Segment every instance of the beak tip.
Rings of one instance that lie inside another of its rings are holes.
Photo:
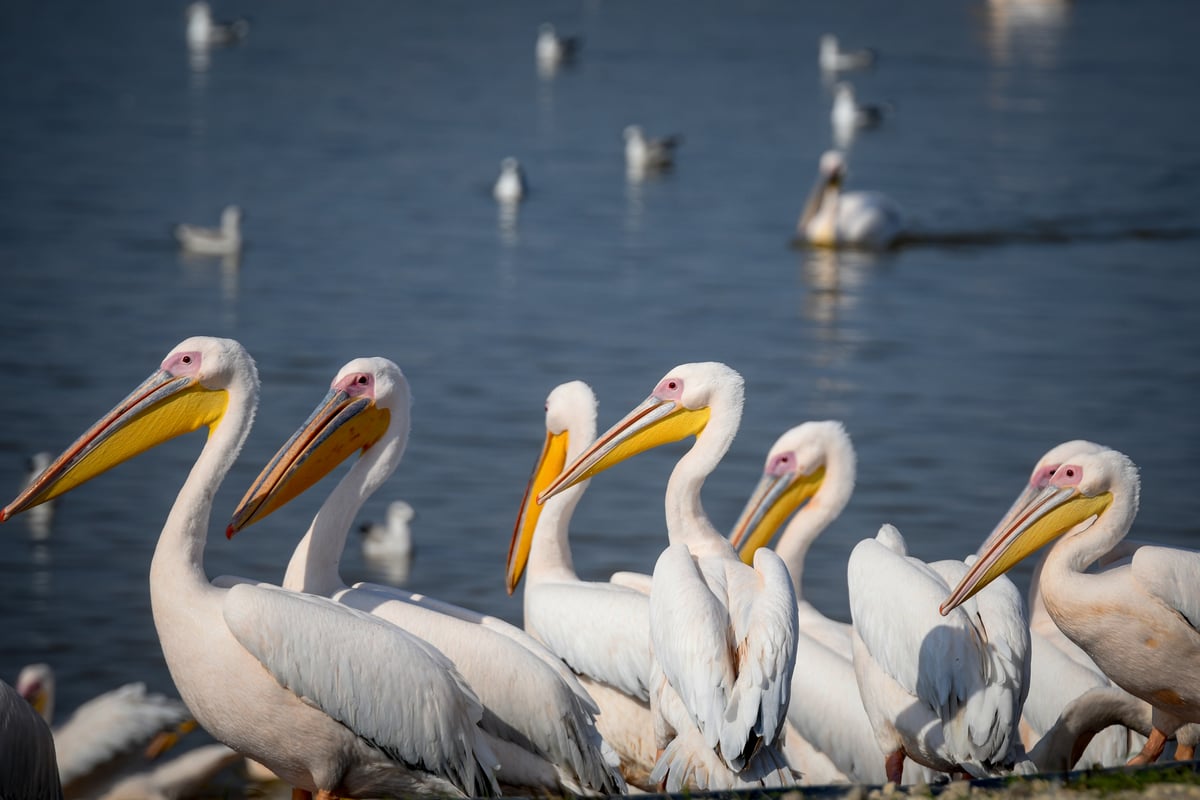
[[[238,531],[232,523],[228,525],[225,533],[227,540],[231,540]]]

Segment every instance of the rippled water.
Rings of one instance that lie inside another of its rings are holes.
[[[376,2],[217,5],[255,19],[249,42],[190,65],[180,7],[146,0],[123,4],[9,3],[0,14],[0,147],[0,270],[0,486],[15,496],[30,452],[61,449],[154,369],[176,342],[195,333],[237,337],[257,359],[264,385],[257,425],[215,505],[208,570],[275,581],[331,481],[228,543],[219,531],[251,479],[318,401],[341,364],[356,356],[385,355],[402,365],[414,388],[413,436],[404,464],[361,515],[378,520],[392,498],[414,504],[417,553],[406,586],[519,621],[520,602],[503,591],[504,557],[525,481],[542,440],[542,401],[556,383],[581,377],[597,390],[605,427],[645,397],[668,368],[689,360],[725,360],[745,375],[748,401],[740,435],[705,489],[705,507],[720,528],[732,524],[777,434],[804,419],[843,419],[860,453],[857,495],[810,555],[805,591],[826,612],[846,619],[845,562],[853,543],[893,521],[923,558],[963,556],[990,530],[1047,447],[1085,436],[1128,452],[1143,472],[1138,538],[1194,547],[1200,510],[1200,284],[1197,13],[1188,2],[1025,4],[932,0],[911,7],[869,3],[751,3],[411,4]],[[60,671],[61,710],[130,679],[171,691],[151,620],[146,576],[157,533],[202,439],[196,434],[165,445],[66,496],[45,536],[20,517],[0,528],[0,677],[12,681],[23,663],[45,659]],[[799,252],[786,247],[821,151],[830,146],[829,86],[816,70],[816,37],[827,29],[881,51],[878,69],[853,76],[861,100],[891,104],[891,120],[850,144],[851,187],[882,189],[903,205],[918,233],[980,245],[911,247],[882,257]],[[664,544],[661,492],[683,445],[647,454],[594,480],[572,530],[577,565],[586,577],[650,567]],[[239,264],[181,258],[166,232],[175,220],[213,223],[228,202],[245,207],[248,247]],[[626,182],[620,130],[629,123],[686,136],[675,173],[657,181]],[[532,39],[544,18],[587,38],[581,63],[548,79],[537,75]],[[514,221],[499,216],[488,187],[506,155],[523,160],[533,193]],[[352,546],[342,564],[347,581],[378,576]]]

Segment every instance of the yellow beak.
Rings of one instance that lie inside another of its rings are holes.
[[[266,517],[304,492],[353,454],[365,450],[380,440],[389,428],[390,412],[375,405],[372,399],[364,397],[352,398],[345,391],[336,388],[331,390],[306,421],[274,456],[253,483],[235,511],[226,532],[228,539],[244,528]]]
[[[525,491],[520,512],[516,522],[507,558],[506,587],[509,594],[513,593],[520,580],[527,562],[534,535],[543,506],[534,499],[561,472],[566,460],[568,444],[568,435],[565,431],[559,434],[547,433],[545,443]]]
[[[190,376],[175,376],[164,370],[158,370],[88,430],[29,485],[16,499],[0,512],[0,523],[13,515],[50,500],[78,486],[117,465],[161,443],[204,426],[214,428],[222,419],[229,403],[226,390],[209,389]]]
[[[1012,509],[1006,517],[1008,525],[995,531],[988,539],[977,560],[940,608],[944,616],[977,593],[991,582],[1043,546],[1090,518],[1100,516],[1112,502],[1112,494],[1107,492],[1091,497],[1081,494],[1076,487],[1060,487],[1050,486],[1034,492],[1029,502],[1022,507]]]
[[[765,474],[746,504],[730,536],[731,543],[745,563],[753,564],[754,552],[760,547],[767,546],[786,519],[819,490],[825,476],[826,468],[822,465],[809,474],[791,472],[780,475]]]
[[[702,432],[709,419],[710,408],[689,409],[671,400],[664,401],[652,395],[601,436],[537,496],[537,502],[542,503],[556,494],[626,459],[659,445],[675,442]]]

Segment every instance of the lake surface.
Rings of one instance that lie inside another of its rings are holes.
[[[805,593],[828,614],[848,619],[844,566],[852,545],[892,521],[921,558],[963,557],[992,529],[1045,449],[1070,438],[1088,438],[1125,451],[1142,469],[1142,502],[1135,537],[1194,548],[1200,519],[1200,105],[1200,14],[1188,0],[1056,3],[555,3],[217,3],[217,16],[251,15],[254,25],[246,44],[189,62],[181,3],[70,4],[16,1],[1,11],[0,168],[0,488],[15,497],[31,452],[60,451],[150,373],[177,342],[196,333],[237,338],[256,358],[264,384],[256,427],[215,503],[207,569],[275,582],[335,477],[229,543],[220,532],[252,478],[319,401],[340,366],[355,356],[389,356],[413,384],[413,434],[403,465],[361,513],[374,520],[398,497],[415,506],[416,553],[406,587],[520,622],[520,598],[504,593],[504,558],[526,480],[543,438],[543,399],[557,383],[582,378],[596,390],[604,429],[643,399],[671,366],[688,361],[724,360],[746,378],[746,409],[737,441],[704,489],[705,508],[720,529],[732,525],[777,435],[805,419],[842,419],[859,450],[857,494],[809,555]],[[158,448],[63,497],[48,534],[19,517],[0,528],[0,677],[11,682],[25,662],[48,661],[59,671],[60,714],[98,692],[135,679],[173,693],[151,620],[147,572],[157,534],[203,438],[197,433]],[[973,246],[915,246],[881,256],[804,252],[787,246],[822,152],[830,146],[830,86],[816,67],[816,39],[826,30],[881,52],[877,69],[849,75],[863,101],[891,104],[890,119],[851,142],[849,187],[883,190],[901,204],[914,230],[932,239],[975,238]],[[649,571],[665,543],[662,493],[683,444],[649,453],[597,477],[577,513],[571,534],[577,568],[592,579],[622,568]],[[239,264],[181,257],[167,231],[177,220],[214,224],[228,202],[244,207],[247,247]],[[621,130],[632,123],[685,137],[675,173],[639,184],[625,179]],[[547,78],[537,73],[532,42],[542,20],[587,38],[579,64]],[[489,191],[502,157],[523,162],[533,191],[514,221],[499,214]],[[342,566],[347,581],[380,577],[352,540]]]

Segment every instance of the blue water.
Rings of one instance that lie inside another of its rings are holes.
[[[504,559],[522,492],[543,436],[542,401],[555,384],[580,377],[597,390],[603,428],[641,401],[676,363],[723,360],[744,374],[748,399],[740,435],[705,489],[705,507],[719,528],[731,526],[776,436],[804,419],[843,419],[860,453],[855,499],[810,554],[805,592],[826,613],[848,619],[844,563],[854,543],[893,521],[922,558],[960,557],[980,543],[1049,446],[1086,437],[1127,452],[1142,469],[1141,539],[1196,546],[1200,479],[1200,152],[1197,148],[1200,16],[1186,0],[1139,3],[1091,0],[1030,13],[1013,4],[934,0],[918,3],[397,3],[218,3],[218,16],[251,15],[250,40],[193,66],[184,45],[182,4],[14,2],[0,9],[0,371],[0,487],[15,497],[31,452],[62,449],[149,373],[178,341],[197,333],[238,338],[257,359],[264,385],[256,428],[216,502],[208,570],[274,581],[334,479],[227,543],[223,523],[254,475],[315,405],[344,361],[381,354],[401,364],[414,388],[413,438],[402,466],[361,515],[380,520],[388,501],[404,497],[416,508],[417,553],[406,586],[520,622],[520,600],[504,594]],[[48,660],[60,672],[60,711],[131,679],[171,692],[151,619],[146,577],[156,535],[202,441],[197,433],[156,449],[64,497],[47,536],[19,517],[0,528],[0,677],[12,681],[23,663]],[[916,231],[935,237],[986,234],[987,245],[913,247],[883,256],[807,253],[787,245],[822,151],[830,146],[830,87],[816,68],[816,38],[826,30],[881,52],[878,68],[851,76],[863,101],[890,103],[891,119],[851,143],[849,187],[879,189],[901,204]],[[572,527],[576,565],[586,577],[650,567],[664,544],[662,490],[683,445],[648,453],[595,479]],[[227,202],[244,207],[247,247],[239,264],[181,257],[167,232],[177,220],[214,224]],[[625,180],[620,131],[630,123],[685,137],[675,174],[638,184]],[[536,72],[532,40],[545,19],[587,38],[579,64],[546,79]],[[488,187],[509,154],[523,162],[533,191],[514,223],[499,216]],[[376,576],[353,545],[342,564],[348,582]]]

